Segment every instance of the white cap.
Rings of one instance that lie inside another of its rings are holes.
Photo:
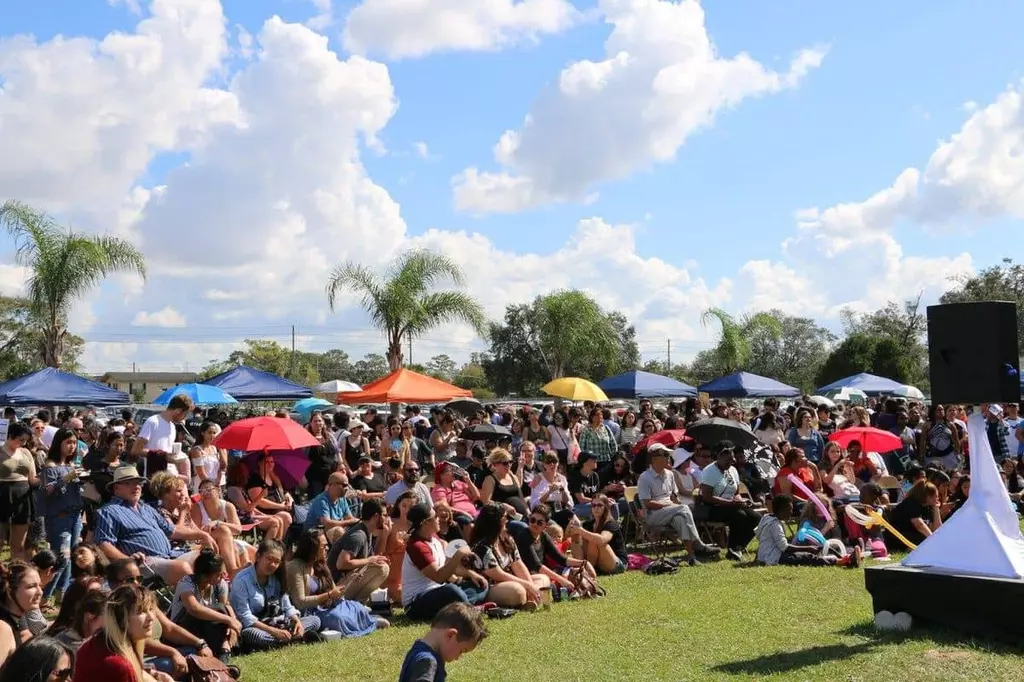
[[[659,443],[655,443],[647,446],[647,451],[650,456],[656,453],[662,454],[668,457],[672,457],[672,450],[664,444]]]
[[[693,453],[683,448],[676,448],[672,454],[673,468],[676,468],[690,460],[693,455]]]
[[[356,428],[363,428],[364,430],[368,428],[364,422],[358,420],[354,420],[349,423],[348,427],[349,431],[350,431]]]
[[[994,416],[998,417],[1003,414],[1003,409],[1001,405],[997,404],[991,404],[988,408],[988,412]]]

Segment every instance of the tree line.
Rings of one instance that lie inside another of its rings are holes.
[[[326,279],[325,294],[332,311],[346,295],[354,296],[383,337],[384,354],[371,353],[355,361],[341,348],[318,353],[291,350],[272,340],[250,339],[228,357],[203,369],[205,379],[241,362],[309,385],[338,378],[364,385],[403,365],[474,391],[482,397],[538,394],[543,383],[561,376],[582,376],[596,381],[624,371],[642,369],[697,384],[739,369],[769,376],[806,391],[862,370],[927,389],[926,320],[920,297],[892,302],[872,313],[842,310],[840,336],[811,319],[773,310],[735,316],[714,307],[704,312],[701,323],[718,327],[718,341],[686,363],[673,364],[657,359],[642,363],[634,325],[619,311],[607,310],[585,292],[567,289],[538,296],[531,302],[508,305],[501,320],[487,320],[478,299],[466,292],[463,270],[447,255],[416,249],[399,255],[383,274],[351,261],[337,266]],[[145,258],[130,242],[116,237],[80,233],[60,225],[47,213],[13,200],[0,204],[0,224],[14,241],[15,261],[29,273],[22,297],[0,296],[0,378],[6,380],[48,365],[75,372],[85,341],[68,330],[68,317],[74,305],[111,275],[121,272],[146,276]],[[1000,264],[957,279],[940,300],[944,303],[1008,300],[1018,305],[1018,341],[1024,349],[1024,265],[1005,258]],[[422,365],[406,365],[402,345],[450,323],[467,323],[487,342],[487,349],[459,363],[444,353]]]

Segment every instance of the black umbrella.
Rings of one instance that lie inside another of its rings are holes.
[[[467,427],[460,434],[460,438],[464,440],[469,440],[482,441],[507,439],[511,440],[513,436],[512,432],[504,426],[491,424],[478,424],[478,425]]]
[[[443,406],[447,410],[453,411],[468,417],[473,417],[479,412],[483,411],[483,405],[477,400],[470,398],[461,398],[450,401]]]
[[[698,421],[686,427],[686,435],[694,439],[701,444],[706,446],[711,447],[724,440],[732,441],[738,448],[747,449],[753,447],[758,441],[748,426],[735,420],[715,417]]]

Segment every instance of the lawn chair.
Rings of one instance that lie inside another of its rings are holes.
[[[877,483],[881,488],[889,493],[891,503],[895,504],[899,502],[902,497],[903,493],[901,485],[899,481],[896,477],[889,475],[879,477]]]
[[[741,481],[738,486],[738,494],[741,496],[753,501],[752,495],[751,495],[747,486]],[[763,506],[756,506],[752,508],[760,514],[764,514],[768,512],[767,507]]]

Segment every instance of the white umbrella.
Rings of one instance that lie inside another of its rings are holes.
[[[835,403],[830,399],[824,396],[816,395],[810,397],[810,402],[816,406],[820,406],[823,405],[829,408],[835,407]]]
[[[333,394],[353,392],[357,392],[362,391],[362,387],[357,384],[351,382],[336,380],[320,383],[315,387],[314,392],[318,394]]]
[[[892,396],[903,397],[917,400],[924,399],[924,394],[916,387],[908,385],[903,385],[892,392]]]
[[[862,391],[858,389],[849,387],[844,387],[837,390],[828,392],[827,396],[834,401],[841,402],[845,402],[857,404],[865,404],[867,400],[867,395]]]

